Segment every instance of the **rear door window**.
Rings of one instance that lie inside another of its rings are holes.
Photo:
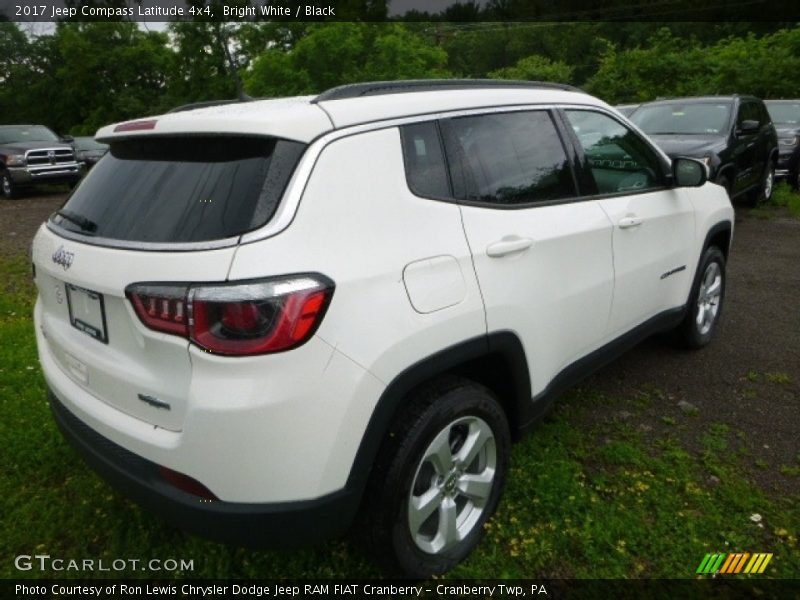
[[[518,206],[574,198],[576,193],[572,171],[563,145],[548,111],[539,110],[460,117],[442,121],[442,125],[448,162],[453,170],[453,187],[456,198],[499,206]]]
[[[212,241],[236,236],[266,224],[275,211],[285,188],[305,148],[302,143],[263,137],[219,136],[144,137],[112,143],[108,153],[87,176],[60,211],[68,217],[54,215],[52,220],[60,227],[76,233],[126,242],[181,243]]]

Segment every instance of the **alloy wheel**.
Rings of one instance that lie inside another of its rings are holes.
[[[497,469],[497,455],[495,437],[490,427],[483,419],[473,416],[466,416],[455,420],[439,431],[425,451],[414,476],[408,503],[408,524],[412,539],[419,549],[430,554],[438,554],[450,549],[466,538],[480,520],[490,499]]]
[[[722,292],[722,271],[718,262],[711,262],[708,265],[703,276],[698,292],[696,317],[695,320],[698,331],[701,335],[705,335],[710,331],[713,326],[719,311]]]

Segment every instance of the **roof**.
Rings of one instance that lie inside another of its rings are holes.
[[[307,143],[329,131],[366,123],[413,116],[502,105],[569,103],[607,106],[602,102],[569,86],[536,84],[522,85],[518,82],[509,82],[508,88],[501,84],[470,87],[461,86],[427,89],[423,91],[384,92],[368,95],[332,94],[337,88],[317,96],[305,96],[227,103],[193,109],[189,108],[146,119],[155,121],[155,125],[148,130],[115,132],[120,123],[103,127],[95,134],[98,141],[106,142],[124,137],[137,137],[141,135],[190,133],[228,133],[269,135]]]
[[[740,94],[734,94],[730,95],[718,95],[696,96],[658,98],[652,101],[642,103],[642,106],[657,104],[695,103],[706,103],[726,101],[732,102],[737,99],[757,99],[753,96]]]

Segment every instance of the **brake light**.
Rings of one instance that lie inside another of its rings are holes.
[[[186,337],[203,349],[216,354],[233,355],[250,355],[284,351],[298,346],[308,340],[319,325],[330,301],[334,287],[331,281],[320,275],[298,275],[229,284],[165,285],[161,284],[135,284],[127,288],[126,293],[142,323],[150,329]]]
[[[132,286],[126,292],[134,307],[138,316],[147,327],[162,332],[176,334],[186,337],[188,334],[186,297],[188,288],[184,286],[180,287],[162,286]]]
[[[114,132],[127,132],[134,131],[151,130],[155,128],[157,120],[153,119],[151,120],[147,120],[131,121],[117,125],[114,129]]]

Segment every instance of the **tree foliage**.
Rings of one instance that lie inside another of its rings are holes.
[[[269,49],[256,59],[246,77],[246,88],[248,93],[259,96],[312,93],[337,85],[359,81],[413,78],[426,78],[447,76],[445,51],[428,43],[421,37],[399,24],[336,23],[315,26],[288,51],[275,48]]]
[[[542,81],[562,83],[568,83],[572,80],[573,68],[560,61],[554,61],[540,55],[532,55],[519,60],[515,65],[496,70],[489,74],[491,78]]]
[[[753,34],[742,37],[729,37],[709,45],[702,45],[694,38],[675,37],[668,29],[659,29],[647,45],[623,50],[609,43],[603,52],[599,68],[586,84],[586,89],[610,102],[638,102],[650,100],[660,96],[680,96],[742,93],[765,97],[798,97],[800,88],[800,28],[784,29],[759,38]]]
[[[510,0],[494,0],[488,3],[469,1],[449,7],[446,21],[370,23],[356,22],[317,23],[297,21],[226,23],[219,21],[173,23],[167,33],[149,32],[127,21],[61,23],[48,35],[28,35],[16,23],[0,22],[0,113],[2,122],[40,122],[62,133],[90,133],[109,122],[159,113],[184,103],[236,97],[236,70],[241,76],[246,92],[257,97],[313,93],[337,85],[358,81],[458,76],[546,80],[576,84],[612,103],[645,101],[661,96],[749,93],[764,97],[798,97],[800,88],[800,26],[771,23],[740,23],[534,22],[512,23],[479,21],[515,6]],[[386,0],[349,0],[341,4],[341,10],[371,10],[377,17],[386,13]],[[222,0],[187,0],[195,6]],[[249,0],[227,0],[229,5]],[[120,0],[93,0],[112,4]]]

